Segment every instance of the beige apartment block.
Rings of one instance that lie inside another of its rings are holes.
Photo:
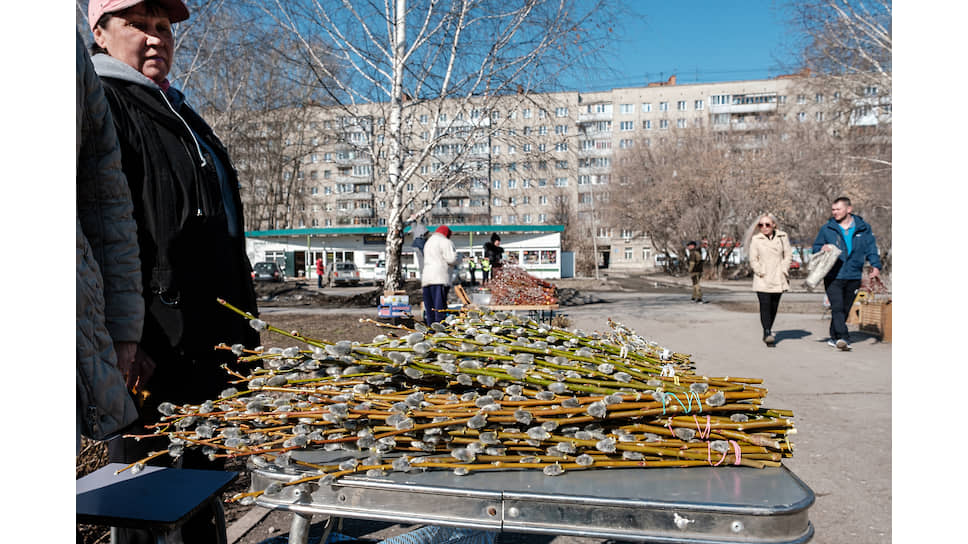
[[[648,239],[632,225],[609,224],[598,212],[608,200],[617,151],[631,147],[656,145],[677,131],[699,129],[751,135],[751,146],[756,144],[756,133],[774,119],[823,122],[835,97],[805,90],[800,77],[679,85],[674,75],[667,81],[642,86],[595,92],[568,92],[506,96],[487,101],[483,99],[425,101],[407,110],[404,126],[410,177],[403,194],[414,199],[409,209],[416,213],[424,206],[432,206],[422,220],[426,225],[453,224],[506,226],[564,224],[566,240],[583,240],[598,256],[599,267],[634,272],[656,267],[656,256]],[[312,138],[313,145],[295,174],[301,198],[290,204],[280,223],[252,228],[319,228],[349,226],[384,226],[392,193],[386,161],[388,115],[385,104],[366,104],[350,108],[321,108],[316,111],[303,138]],[[863,110],[856,123],[864,123]]]

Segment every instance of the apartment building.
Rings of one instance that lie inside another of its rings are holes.
[[[595,92],[569,92],[509,96],[492,100],[428,101],[409,109],[403,122],[408,161],[402,166],[408,176],[403,193],[411,213],[430,206],[422,221],[427,224],[473,224],[499,226],[560,224],[573,231],[568,238],[590,242],[600,267],[632,271],[656,267],[656,255],[648,239],[632,225],[612,225],[597,213],[614,193],[606,189],[614,182],[615,158],[620,150],[660,144],[678,130],[703,129],[749,135],[751,146],[756,144],[757,132],[776,118],[819,123],[832,113],[828,104],[838,97],[807,91],[799,77],[679,85],[674,75],[669,80],[642,86]],[[348,227],[385,226],[393,190],[389,185],[386,151],[390,141],[385,104],[364,104],[351,109],[323,108],[316,113],[309,132],[318,144],[306,155],[295,174],[300,198],[283,223],[270,228]],[[864,106],[857,112],[857,124],[878,121]],[[877,89],[866,90],[873,101],[865,106],[877,108]]]

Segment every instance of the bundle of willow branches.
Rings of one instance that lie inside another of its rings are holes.
[[[210,458],[248,456],[252,466],[292,470],[297,465],[304,477],[287,484],[333,483],[343,475],[362,472],[375,477],[389,471],[448,469],[459,475],[481,470],[538,469],[553,477],[566,471],[615,467],[776,466],[793,451],[787,436],[795,432],[791,412],[761,407],[766,392],[758,379],[698,376],[688,356],[667,350],[610,319],[607,333],[567,331],[504,313],[461,312],[428,329],[418,322],[414,330],[387,324],[388,334],[375,337],[370,343],[316,340],[275,328],[221,300],[222,305],[246,318],[255,329],[284,335],[300,343],[299,347],[246,350],[239,345],[218,347],[235,352],[241,361],[261,361],[262,367],[245,376],[225,367],[237,379],[234,386],[197,405],[162,404],[154,435],[168,437],[168,447],[130,466],[136,472],[157,455],[180,456],[186,448],[201,448]],[[293,451],[320,449],[347,453],[339,464],[317,465],[293,459]],[[250,502],[267,490],[239,494],[232,499]]]

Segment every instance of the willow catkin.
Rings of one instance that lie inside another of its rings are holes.
[[[605,334],[564,330],[502,312],[468,312],[450,315],[434,330],[421,325],[376,336],[370,343],[313,340],[279,330],[222,302],[228,308],[250,319],[251,326],[300,340],[303,345],[279,350],[248,350],[220,345],[245,361],[262,361],[262,366],[243,376],[227,369],[238,381],[215,399],[179,406],[166,402],[159,407],[160,421],[153,426],[156,436],[168,439],[167,455],[180,456],[188,448],[203,448],[210,458],[247,456],[254,467],[292,470],[294,464],[313,474],[307,478],[324,481],[357,471],[375,475],[393,471],[448,470],[460,475],[482,470],[541,470],[552,477],[570,470],[591,470],[620,466],[722,466],[740,464],[757,468],[779,464],[763,456],[772,451],[776,459],[793,454],[787,436],[796,431],[786,411],[761,408],[765,392],[759,380],[746,378],[713,378],[697,375],[689,355],[673,352],[610,319]],[[298,450],[345,451],[343,461],[319,466],[293,461],[291,453]],[[236,499],[249,500],[260,492],[240,494]],[[738,432],[737,425],[745,425],[750,431]]]

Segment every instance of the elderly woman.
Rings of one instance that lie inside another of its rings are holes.
[[[154,407],[162,401],[197,403],[217,397],[230,378],[219,365],[233,358],[230,353],[214,351],[219,343],[257,346],[260,337],[246,322],[217,304],[218,297],[254,314],[257,310],[250,266],[245,250],[242,207],[236,172],[221,141],[166,78],[172,67],[174,40],[171,26],[190,17],[182,0],[90,0],[88,15],[94,38],[92,61],[105,89],[120,144],[123,170],[131,190],[138,230],[146,316],[138,354],[156,363],[154,374],[145,385],[150,394],[141,413],[155,420]],[[129,461],[156,445],[146,444],[137,452],[124,452],[124,460]]]
[[[782,293],[789,289],[789,269],[792,258],[792,252],[787,234],[776,228],[777,223],[773,214],[764,214],[750,227],[748,239],[749,257],[751,267],[754,273],[753,288],[758,297],[761,324],[763,328],[763,340],[766,345],[771,347],[775,345],[775,337],[772,330]]]

